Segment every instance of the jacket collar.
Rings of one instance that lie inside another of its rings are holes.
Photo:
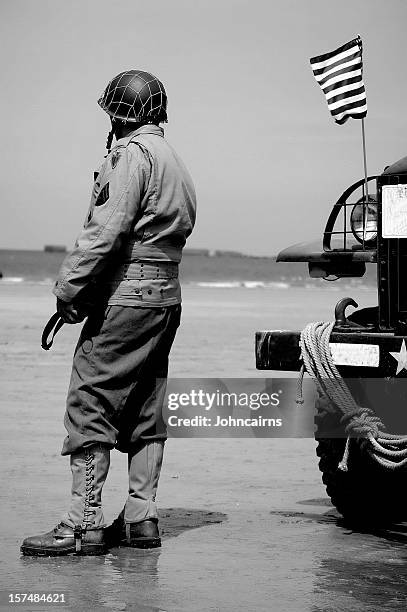
[[[156,125],[152,124],[146,124],[130,133],[125,137],[118,139],[115,146],[125,146],[136,136],[143,134],[154,134],[163,137],[164,135],[164,130],[160,127]]]

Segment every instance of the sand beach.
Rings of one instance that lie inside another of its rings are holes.
[[[2,484],[1,491],[1,610],[11,609],[8,597],[11,592],[41,592],[64,593],[67,603],[53,608],[77,611],[109,610],[164,611],[254,610],[295,612],[331,610],[404,610],[406,578],[402,572],[406,552],[401,542],[390,542],[376,535],[352,533],[341,526],[321,484],[313,439],[235,439],[169,438],[159,492],[163,548],[147,551],[116,548],[103,557],[36,558],[20,557],[19,546],[24,536],[50,529],[57,523],[69,496],[70,477],[67,459],[59,456],[65,429],[62,422],[72,354],[80,327],[64,326],[49,353],[41,350],[39,340],[42,327],[55,308],[49,283],[0,283],[1,335],[0,339]],[[184,285],[183,323],[173,347],[170,376],[198,378],[263,378],[274,374],[255,371],[254,332],[259,329],[301,327],[312,318],[330,320],[335,302],[343,295],[331,289],[206,288]],[[104,489],[104,503],[107,520],[112,520],[120,510],[126,496],[125,456],[113,451],[111,472]],[[365,306],[374,302],[374,291],[365,288],[352,296]],[[50,610],[49,605],[36,604],[34,610]]]

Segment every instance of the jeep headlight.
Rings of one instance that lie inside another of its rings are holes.
[[[369,197],[369,202],[366,204],[363,203],[363,198],[353,207],[350,218],[350,224],[352,232],[355,237],[360,243],[364,243],[370,246],[376,241],[378,232],[377,227],[377,203],[373,198]]]

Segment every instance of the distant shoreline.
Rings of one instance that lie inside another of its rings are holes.
[[[197,248],[190,248],[186,247],[183,251],[183,256],[193,256],[216,257],[233,257],[240,258],[259,259],[276,260],[276,255],[256,255],[232,250]],[[64,245],[59,245],[47,244],[41,249],[8,248],[0,248],[0,254],[11,251],[29,253],[41,253],[45,252],[50,253],[66,253],[70,250]]]
[[[239,255],[234,252],[223,251],[218,254],[199,253],[185,249],[180,267],[180,278],[182,283],[188,283],[203,287],[233,288],[240,287],[249,289],[264,288],[284,289],[297,286],[309,288],[324,286],[334,290],[340,286],[353,287],[376,286],[375,266],[367,266],[367,274],[359,279],[350,278],[329,284],[320,279],[311,279],[308,274],[308,268],[306,262],[276,262],[275,258]],[[55,279],[66,252],[57,251],[0,249],[0,271],[3,276],[0,283],[38,282],[49,283]]]

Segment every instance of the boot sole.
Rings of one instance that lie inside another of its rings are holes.
[[[41,549],[24,546],[21,546],[20,549],[24,556],[34,556],[51,557],[73,555],[82,556],[80,555],[93,556],[101,555],[107,553],[107,547],[104,545],[88,545],[84,544],[86,545],[82,545],[81,551],[77,552],[74,548],[66,549]]]
[[[144,539],[138,539],[130,540],[130,543],[126,540],[122,541],[121,545],[124,546],[142,549],[156,548],[161,547],[161,538],[146,538]]]
[[[156,538],[134,539],[129,542],[124,538],[122,539],[110,540],[107,545],[112,548],[119,547],[130,547],[144,549],[161,547],[161,538]]]

